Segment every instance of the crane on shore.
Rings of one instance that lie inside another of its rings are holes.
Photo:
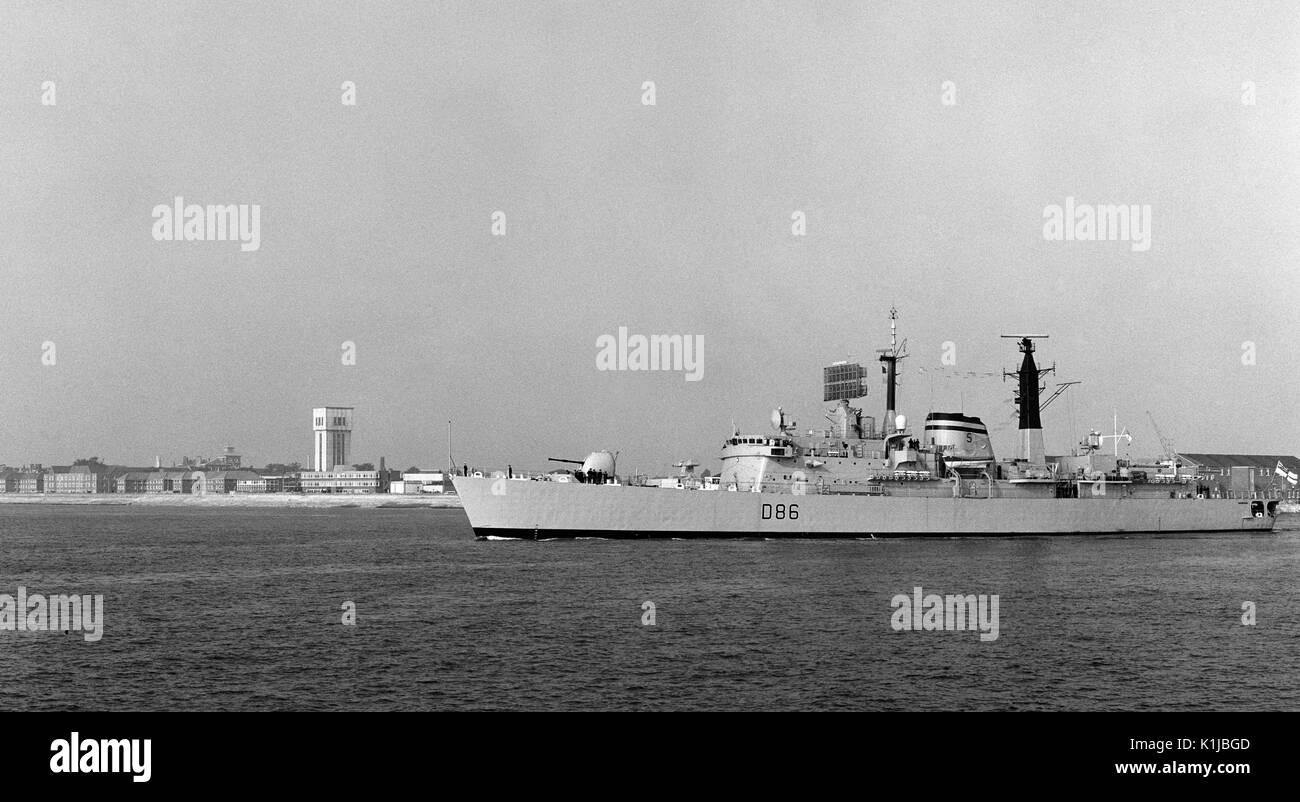
[[[1146,413],[1149,419],[1164,452],[1164,457],[1173,474],[1176,476],[1181,463],[1181,457],[1174,448],[1172,441],[1167,438],[1159,428],[1149,409]]]

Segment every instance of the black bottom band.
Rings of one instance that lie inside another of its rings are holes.
[[[899,532],[895,533],[841,532],[790,533],[786,532],[610,530],[535,529],[477,527],[473,530],[478,538],[500,538],[532,540],[590,538],[626,540],[665,539],[796,539],[800,540],[845,539],[943,538],[996,537],[1043,537],[1076,536],[1104,537],[1108,536],[1157,535],[1184,536],[1192,534],[1240,533],[1245,534],[1269,534],[1273,530],[1242,530],[1238,529],[1200,530],[1193,532],[1142,530],[1107,532],[1006,532],[984,533],[956,532]]]

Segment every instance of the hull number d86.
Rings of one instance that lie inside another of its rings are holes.
[[[764,503],[762,506],[762,520],[768,520],[772,519],[781,520],[797,520],[799,517],[798,504],[776,504]]]

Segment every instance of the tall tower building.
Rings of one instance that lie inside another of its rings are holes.
[[[353,419],[353,407],[325,407],[313,409],[314,454],[313,471],[330,471],[336,466],[346,466],[351,452],[351,434]]]

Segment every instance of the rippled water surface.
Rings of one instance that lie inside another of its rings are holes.
[[[1123,709],[1300,709],[1300,521],[1287,515],[1270,535],[795,542],[769,541],[477,541],[459,509],[203,509],[8,505],[0,509],[0,592],[104,594],[105,628],[98,643],[60,632],[0,632],[0,669],[7,682],[0,709],[211,710],[338,709]],[[934,593],[999,594],[999,638],[982,643],[977,632],[895,632],[890,599],[917,586]],[[1255,626],[1242,625],[1244,600],[1257,605]],[[340,623],[346,601],[356,604],[356,626]],[[655,603],[655,625],[641,624],[646,600]]]

